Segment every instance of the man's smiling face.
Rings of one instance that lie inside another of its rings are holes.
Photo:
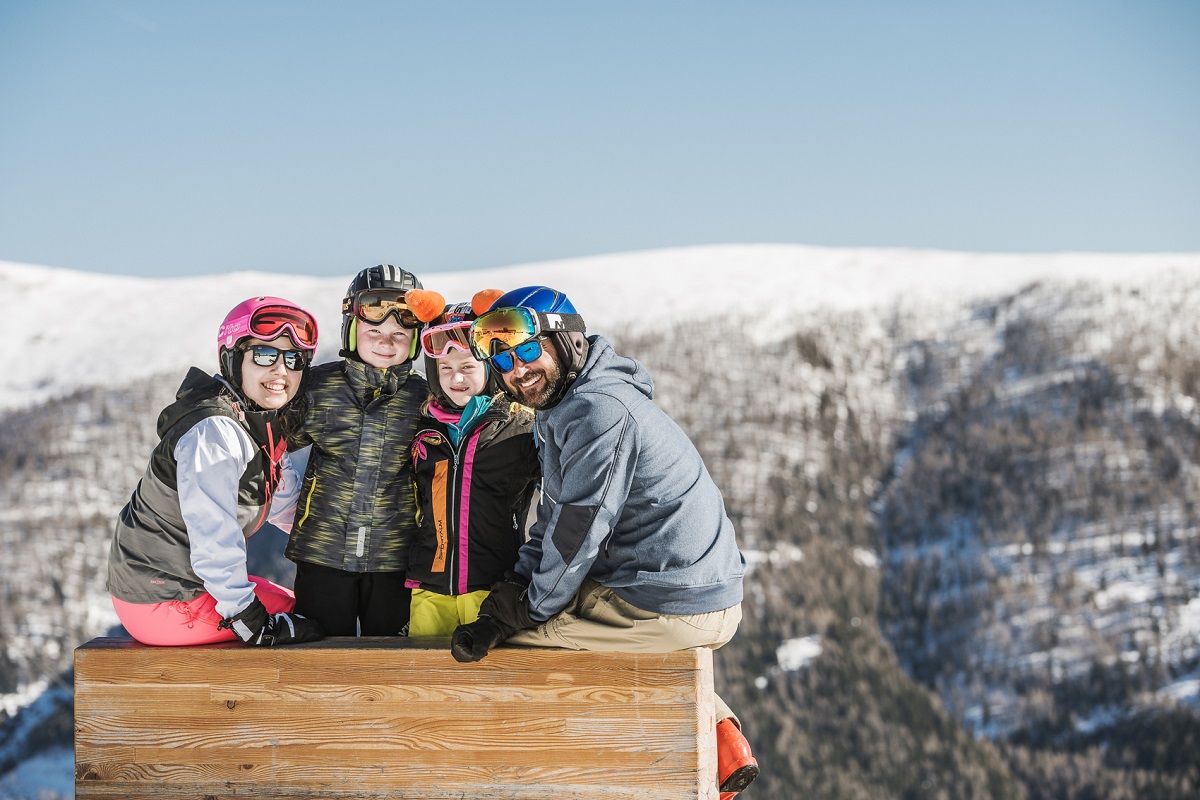
[[[541,340],[541,355],[532,362],[526,363],[517,358],[513,359],[515,363],[514,367],[510,372],[501,374],[501,379],[511,395],[520,403],[534,409],[544,408],[558,393],[564,380],[563,372],[555,354],[556,349],[552,341],[547,337]]]

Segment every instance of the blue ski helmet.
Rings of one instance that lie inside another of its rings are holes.
[[[565,294],[547,286],[527,286],[507,292],[492,303],[489,311],[513,307],[523,307],[538,312],[576,315],[583,322],[582,318]],[[584,332],[555,331],[546,335],[551,337],[559,356],[564,375],[563,390],[551,405],[556,404],[566,390],[575,380],[585,364],[589,350],[589,345]]]
[[[579,314],[566,295],[549,287],[541,286],[529,286],[509,291],[494,301],[489,310],[511,307],[523,307],[546,313],[562,313]]]

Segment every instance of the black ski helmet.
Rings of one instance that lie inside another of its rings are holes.
[[[357,359],[357,318],[353,312],[354,299],[361,292],[379,289],[392,289],[402,292],[423,288],[419,279],[413,274],[401,268],[388,264],[382,264],[364,269],[355,276],[346,291],[343,301],[343,314],[341,331],[342,345],[341,356]],[[419,331],[415,331],[409,357],[414,357],[419,347]]]

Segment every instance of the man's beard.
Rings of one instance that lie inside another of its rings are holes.
[[[537,383],[532,391],[523,390],[515,386],[512,378],[506,378],[506,385],[511,395],[521,404],[534,409],[544,408],[558,393],[561,388],[564,378],[561,367],[556,359],[551,359],[552,367],[548,370],[536,370],[530,371],[525,374],[526,379],[531,375],[540,376],[544,379]]]

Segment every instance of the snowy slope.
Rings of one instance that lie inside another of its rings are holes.
[[[854,308],[885,304],[903,295],[907,300],[958,299],[995,293],[1044,278],[1119,281],[1175,269],[1200,270],[1200,254],[1132,255],[1065,254],[1006,255],[910,250],[818,248],[794,245],[722,245],[656,250],[523,265],[479,271],[420,275],[426,287],[441,292],[449,302],[467,298],[479,288],[509,289],[528,284],[547,284],[566,291],[594,331],[626,321],[651,325],[691,314],[752,309],[770,323],[818,306]],[[297,301],[316,313],[323,337],[318,360],[336,358],[341,296],[351,276],[316,278],[252,272],[174,279],[144,279],[0,262],[0,409],[23,407],[88,385],[116,385],[157,374],[170,373],[172,382],[188,365],[215,366],[214,332],[226,310],[254,294],[276,294]]]

